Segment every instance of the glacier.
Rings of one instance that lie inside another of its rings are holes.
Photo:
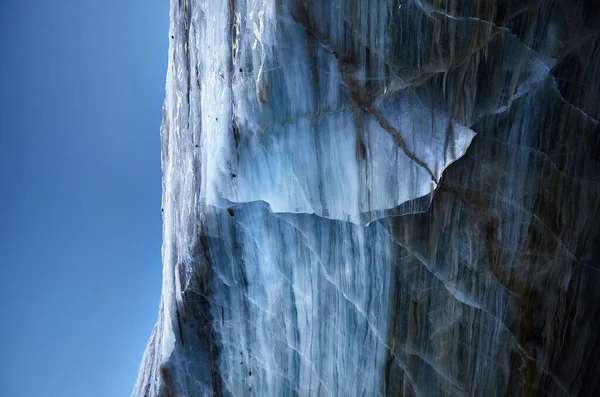
[[[132,396],[600,396],[600,96],[600,9],[592,1],[538,0],[171,0],[168,65],[162,127],[163,211],[163,285],[158,319],[143,357]]]

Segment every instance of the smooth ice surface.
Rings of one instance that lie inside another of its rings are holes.
[[[578,381],[581,373],[595,373],[590,357],[577,351],[575,328],[582,330],[592,349],[596,349],[594,319],[598,310],[577,295],[596,278],[597,251],[589,244],[599,233],[585,217],[598,216],[597,113],[589,113],[598,94],[583,94],[560,83],[565,64],[598,64],[599,55],[583,57],[584,42],[598,38],[591,16],[575,28],[572,19],[585,14],[585,6],[569,8],[560,1],[506,5],[470,0],[444,2],[359,0],[337,1],[215,1],[172,1],[169,58],[163,128],[163,291],[159,320],[149,342],[133,394],[143,396],[358,396],[562,395],[589,394],[596,383]],[[583,74],[588,82],[598,83],[596,74]]]

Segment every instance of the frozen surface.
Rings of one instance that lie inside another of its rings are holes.
[[[597,395],[600,376],[600,301],[598,251],[600,215],[599,131],[600,51],[598,11],[588,4],[555,0],[502,2],[469,0],[445,1],[323,0],[171,1],[170,48],[162,129],[163,201],[163,289],[159,317],[143,359],[133,396],[410,396]]]

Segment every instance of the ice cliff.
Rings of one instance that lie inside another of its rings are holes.
[[[159,317],[142,361],[133,396],[596,396],[600,393],[600,10],[594,1],[531,0],[171,0],[169,62],[162,129],[163,205],[163,284]]]

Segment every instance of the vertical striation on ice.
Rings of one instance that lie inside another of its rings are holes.
[[[162,128],[163,206],[163,289],[158,321],[142,361],[133,396],[594,396],[600,392],[600,262],[600,106],[600,12],[592,1],[385,0],[172,0],[171,5],[170,48]]]

